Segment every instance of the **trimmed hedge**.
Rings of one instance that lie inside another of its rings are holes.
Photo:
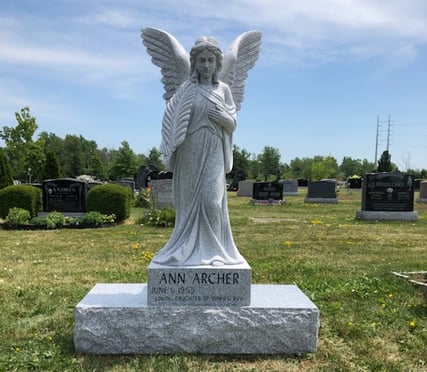
[[[86,207],[87,205],[87,211],[96,211],[106,215],[114,214],[119,222],[126,219],[130,216],[130,211],[133,200],[133,193],[129,187],[115,184],[96,185],[90,189],[87,196]]]
[[[9,212],[10,208],[19,208],[24,209],[30,212],[31,217],[35,217],[40,209],[41,211],[42,203],[42,199],[41,190],[34,186],[26,185],[13,185],[4,188],[0,190],[0,218],[5,219]]]

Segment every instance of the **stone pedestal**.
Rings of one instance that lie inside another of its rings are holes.
[[[97,284],[75,308],[75,320],[74,341],[76,352],[98,354],[161,354],[184,353],[225,354],[300,354],[316,352],[319,326],[319,310],[295,285],[251,285],[251,306],[223,306],[219,307],[197,306],[148,306],[147,301],[147,284]]]
[[[323,203],[330,204],[336,204],[338,203],[338,199],[336,198],[328,198],[312,197],[308,197],[304,199],[305,204],[306,203],[320,203],[325,204]]]
[[[409,212],[387,211],[366,211],[360,210],[362,211],[356,211],[356,219],[365,220],[376,220],[381,221],[379,220],[390,221],[405,221],[414,222],[418,221],[418,212],[416,211]]]

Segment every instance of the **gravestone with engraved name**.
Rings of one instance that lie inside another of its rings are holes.
[[[63,179],[57,179],[45,180],[42,184],[43,206],[43,212],[50,212],[55,211],[63,213],[65,212],[74,213],[84,213],[86,210],[86,199],[88,186],[86,182],[74,179],[65,178]]]
[[[255,182],[253,185],[252,204],[283,204],[283,184],[276,182]]]
[[[423,203],[427,203],[427,181],[422,181],[420,182],[419,193],[419,197],[417,200],[417,202]]]
[[[307,196],[304,201],[307,203],[338,203],[336,196],[336,180],[322,180],[320,181],[313,181],[309,183],[308,188]]]
[[[391,220],[403,220],[416,221],[418,218],[418,213],[414,211],[414,179],[411,175],[399,172],[382,172],[380,173],[369,173],[364,175],[363,179],[361,211],[356,212],[356,217],[360,219]]]

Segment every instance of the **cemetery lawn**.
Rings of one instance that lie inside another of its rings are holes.
[[[318,353],[296,356],[277,355],[271,356],[161,355],[145,356],[110,356],[76,355],[73,346],[74,307],[96,283],[129,283],[146,282],[146,268],[154,253],[164,245],[171,232],[171,228],[153,228],[130,223],[101,229],[17,231],[0,230],[0,371],[44,370],[49,371],[359,371],[427,371],[427,300],[419,289],[390,272],[427,271],[427,205],[415,203],[415,210],[419,212],[419,222],[355,221],[355,212],[360,209],[360,190],[339,190],[337,204],[304,204],[304,191],[300,189],[300,196],[288,196],[286,206],[252,206],[247,197],[237,197],[235,192],[229,192],[229,208],[234,237],[240,251],[252,267],[252,282],[260,284],[296,284],[320,308],[320,325]],[[134,209],[131,217],[136,220],[143,210]]]

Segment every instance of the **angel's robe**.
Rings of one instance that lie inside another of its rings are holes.
[[[208,117],[208,110],[216,106],[224,108],[235,120],[236,112],[233,101],[226,102],[225,97],[232,94],[224,94],[228,86],[223,83],[207,86],[192,82],[188,82],[183,84],[170,101],[165,112],[162,132],[163,136],[162,148],[165,153],[169,150],[168,166],[173,173],[173,193],[176,216],[175,226],[169,241],[153,258],[154,263],[173,266],[228,265],[240,264],[245,262],[234,243],[228,213],[226,183],[226,172],[230,172],[232,165],[232,136]],[[168,134],[176,138],[167,138]]]

